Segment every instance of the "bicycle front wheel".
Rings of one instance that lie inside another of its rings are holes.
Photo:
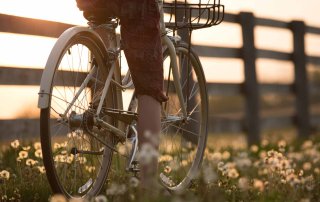
[[[164,90],[169,99],[167,103],[163,103],[162,126],[160,138],[159,153],[159,172],[162,183],[169,189],[173,191],[177,191],[186,189],[196,177],[199,171],[201,165],[206,144],[207,134],[208,110],[208,106],[206,84],[205,78],[199,58],[193,51],[189,53],[187,44],[181,43],[176,45],[176,59],[178,64],[179,80],[181,87],[184,103],[180,103],[178,97],[178,89],[175,87],[173,75],[173,68],[168,48],[164,53]],[[187,116],[183,115],[182,105],[186,107]]]
[[[61,193],[68,197],[85,197],[98,195],[104,184],[110,168],[113,153],[110,148],[115,144],[115,140],[109,132],[105,131],[94,122],[93,118],[96,113],[97,107],[100,100],[105,81],[109,73],[103,44],[84,32],[79,32],[68,40],[61,52],[58,61],[49,61],[57,64],[53,73],[53,79],[51,85],[51,91],[49,103],[49,107],[41,110],[40,120],[41,126],[40,130],[43,158],[48,180],[54,193]],[[116,102],[114,87],[110,86],[102,108],[115,108]],[[112,119],[104,117],[105,121],[114,124]]]

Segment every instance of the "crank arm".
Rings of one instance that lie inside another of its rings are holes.
[[[126,138],[126,137],[125,133],[117,128],[106,122],[103,119],[99,118],[96,117],[94,118],[96,123],[106,130],[112,133],[122,142],[124,142]]]

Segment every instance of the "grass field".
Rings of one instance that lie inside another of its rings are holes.
[[[295,201],[299,202],[320,201],[320,136],[313,136],[307,140],[277,139],[263,139],[260,144],[247,147],[243,140],[243,138],[225,137],[209,138],[202,168],[197,179],[186,192],[172,195],[165,194],[160,190],[158,195],[153,195],[152,201],[271,201]],[[67,201],[60,196],[53,196],[47,181],[42,161],[41,146],[38,142],[21,142],[17,140],[3,147],[0,154],[0,201]],[[93,201],[149,201],[151,198],[146,198],[147,194],[138,190],[137,186],[138,182],[128,178],[127,183],[109,181],[99,196],[90,200]],[[83,201],[74,199],[70,201]]]

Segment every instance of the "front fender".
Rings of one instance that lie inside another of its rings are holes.
[[[70,28],[63,32],[56,42],[49,56],[43,72],[40,84],[40,88],[38,102],[38,108],[42,109],[47,108],[49,107],[49,103],[51,91],[51,87],[54,75],[54,73],[56,70],[57,66],[61,59],[61,54],[67,45],[68,41],[73,37],[78,34],[84,34],[88,35],[99,44],[103,45],[104,44],[101,38],[96,32],[91,29],[87,27],[76,26],[71,28]],[[103,50],[106,50],[104,46]]]

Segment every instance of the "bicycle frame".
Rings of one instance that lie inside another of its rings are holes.
[[[80,27],[76,26],[65,31],[59,38],[50,55],[41,80],[41,88],[39,94],[38,107],[42,109],[48,108],[51,92],[50,86],[53,79],[53,72],[55,71],[56,63],[50,63],[50,61],[58,61],[59,54],[68,40],[69,40],[76,34],[82,32],[86,32],[94,38],[98,43],[103,44],[107,55],[109,50],[117,56],[120,51],[114,49],[117,47],[115,37],[111,37],[113,41],[108,41],[110,47],[107,47],[107,43],[103,39],[95,30],[89,27]],[[162,44],[168,48],[170,55],[173,79],[183,115],[183,118],[187,117],[187,112],[182,93],[182,89],[179,82],[180,78],[175,49],[174,44],[170,38],[166,34],[166,30],[164,21],[163,6],[163,1],[159,0],[158,3],[160,15],[160,27],[162,35]],[[125,85],[124,86],[120,80],[121,68],[118,61],[114,61],[110,69],[109,74],[105,82],[101,97],[95,117],[95,121],[99,122],[104,127],[112,132],[121,139],[125,139],[125,132],[109,124],[101,119],[100,115],[103,103],[111,83],[112,81],[119,89],[124,90],[130,87],[130,83]],[[93,76],[92,72],[94,71],[95,67],[93,67],[78,90],[78,92],[74,98],[69,104],[69,106],[60,118],[66,118],[67,115],[72,106],[87,84]],[[123,110],[122,95],[120,90],[117,93],[117,98],[119,109]],[[112,29],[113,34],[115,35],[114,27],[106,25],[106,29]],[[114,75],[115,80],[111,79]]]

